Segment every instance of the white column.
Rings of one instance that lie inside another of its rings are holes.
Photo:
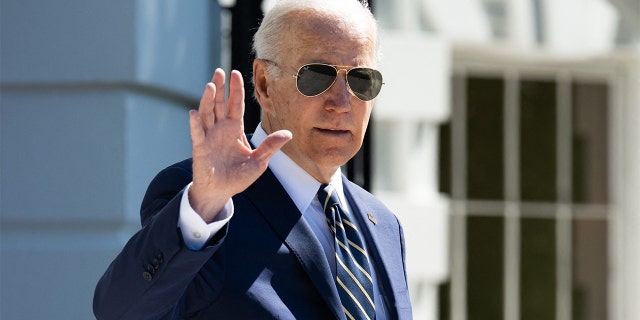
[[[618,154],[622,155],[622,159],[618,162],[619,166],[615,168],[617,173],[616,196],[615,201],[620,204],[614,213],[611,240],[611,250],[614,256],[614,264],[611,301],[610,305],[612,318],[616,320],[631,319],[640,319],[640,271],[640,145],[640,90],[640,58],[637,54],[633,62],[627,68],[627,76],[625,80],[625,95],[622,99],[623,110],[618,121],[622,124],[619,137]]]
[[[414,32],[392,32],[385,29],[382,40],[384,56],[381,68],[385,84],[374,108],[374,172],[373,191],[380,198],[397,214],[405,230],[407,249],[407,268],[415,319],[428,320],[437,319],[437,288],[448,277],[448,202],[438,194],[437,184],[438,126],[449,117],[450,56],[448,45],[440,39]]]
[[[532,5],[533,1],[527,0],[506,0],[506,15],[507,23],[506,21],[507,37],[510,44],[525,49],[529,49],[536,46],[535,31],[536,24],[533,7]]]
[[[490,24],[488,18],[483,9],[482,1],[478,0],[421,0],[422,15],[424,19],[430,22],[435,32],[439,35],[452,41],[466,43],[486,43],[491,41],[492,36]]]

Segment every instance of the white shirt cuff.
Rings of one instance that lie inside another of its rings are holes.
[[[180,229],[186,246],[192,250],[199,250],[219,231],[226,225],[233,215],[234,209],[233,202],[230,198],[225,205],[212,222],[208,224],[194,211],[189,202],[188,193],[192,183],[185,187],[181,200],[178,224]]]

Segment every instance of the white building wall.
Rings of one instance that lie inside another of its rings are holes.
[[[612,124],[615,149],[611,152],[613,183],[610,253],[609,314],[612,320],[640,319],[640,305],[636,302],[640,295],[640,217],[638,213],[640,188],[639,166],[640,138],[637,124],[640,120],[640,66],[640,29],[636,30],[640,16],[640,2],[633,0],[544,0],[538,1],[516,0],[402,0],[398,1],[376,1],[375,6],[382,30],[382,69],[385,76],[385,85],[374,110],[374,192],[396,211],[406,229],[409,278],[416,319],[435,319],[437,312],[434,293],[438,284],[449,276],[448,258],[441,249],[448,246],[448,203],[437,194],[437,128],[450,114],[449,87],[451,70],[459,61],[452,60],[455,48],[460,48],[471,56],[475,47],[479,56],[496,47],[496,56],[509,60],[519,60],[521,55],[535,57],[547,63],[586,65],[592,60],[603,66],[612,66],[611,73],[617,81],[612,91],[619,95],[611,106],[613,116],[619,120]],[[487,8],[491,5],[500,7],[505,16],[491,16]],[[625,32],[626,43],[618,43],[620,24]],[[456,319],[467,318],[464,311],[452,310]],[[625,57],[619,60],[619,52]]]

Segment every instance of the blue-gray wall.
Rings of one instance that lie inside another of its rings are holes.
[[[187,109],[196,105],[202,90],[220,60],[220,10],[215,0],[119,0],[115,1],[79,0],[0,0],[0,202],[1,251],[0,280],[0,319],[91,319],[93,292],[96,282],[126,241],[139,226],[139,205],[147,185],[157,171],[170,164],[190,156]]]

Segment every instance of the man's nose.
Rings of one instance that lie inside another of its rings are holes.
[[[349,88],[346,78],[346,70],[343,69],[338,71],[336,80],[330,89],[328,93],[330,97],[327,105],[335,110],[345,111],[349,109],[350,105],[350,98],[351,94]]]

